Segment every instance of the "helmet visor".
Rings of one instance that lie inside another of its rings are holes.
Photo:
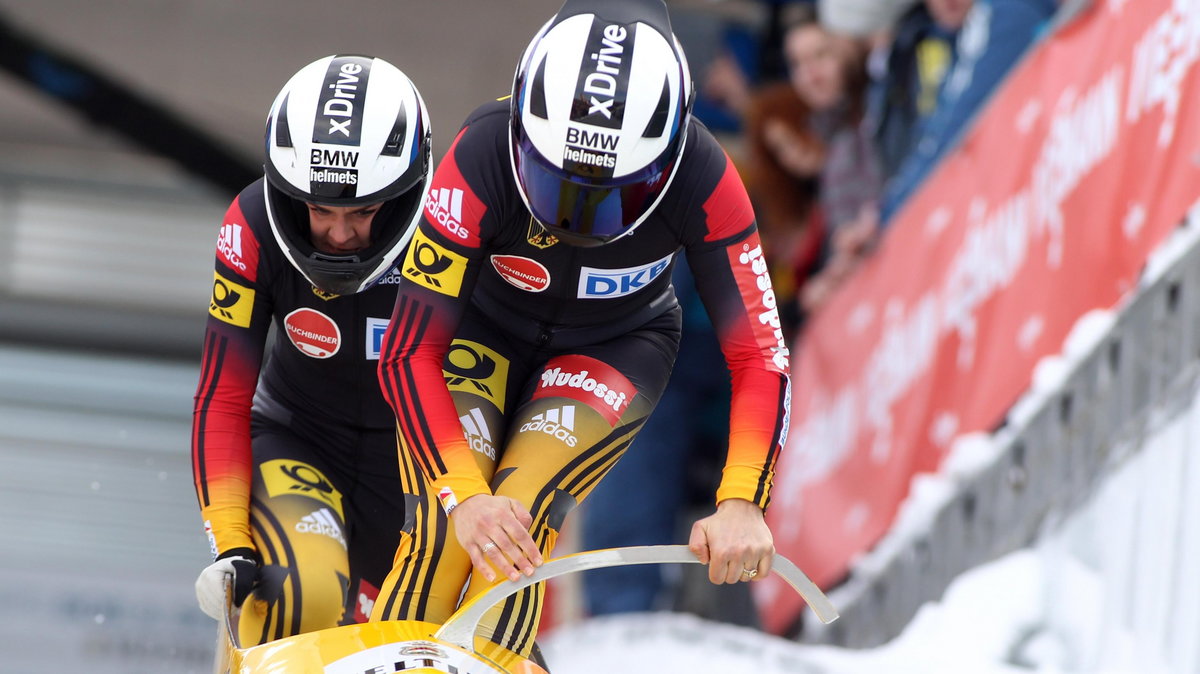
[[[616,180],[604,176],[612,170],[575,161],[568,171],[545,164],[535,149],[522,142],[518,148],[515,166],[518,180],[533,216],[550,230],[575,235],[601,244],[627,233],[639,224],[653,208],[671,176],[674,161],[653,165],[633,175]]]

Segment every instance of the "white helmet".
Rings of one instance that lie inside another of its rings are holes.
[[[553,234],[574,245],[600,245],[632,232],[656,206],[672,180],[684,147],[694,90],[683,50],[672,33],[665,3],[660,0],[567,0],[556,16],[539,31],[525,51],[515,75],[511,103],[510,157],[519,192],[533,216]]]
[[[426,107],[416,87],[399,69],[382,59],[358,55],[333,55],[317,60],[294,74],[273,102],[266,126],[265,190],[268,218],[276,239],[290,261],[315,287],[340,295],[357,293],[371,286],[394,266],[420,220],[422,199],[430,173],[430,126]],[[370,248],[350,254],[331,254],[317,251],[311,244],[306,203],[334,206],[357,206],[384,202],[372,221]]]

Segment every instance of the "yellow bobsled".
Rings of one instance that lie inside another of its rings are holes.
[[[561,575],[596,568],[634,564],[699,563],[685,545],[615,548],[573,554],[547,561],[535,573],[516,582],[502,582],[465,603],[443,625],[414,621],[386,621],[341,626],[289,637],[243,649],[236,643],[235,612],[230,610],[220,632],[214,670],[218,674],[414,674],[546,674],[545,670],[527,659],[474,634],[486,610],[527,586]],[[839,616],[827,597],[792,562],[776,554],[771,569],[802,595],[821,622],[830,623]]]

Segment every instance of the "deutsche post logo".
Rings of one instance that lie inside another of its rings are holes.
[[[214,271],[214,281],[209,312],[213,317],[235,326],[246,328],[250,325],[255,294],[254,290],[224,278],[219,272]]]
[[[403,274],[414,282],[436,292],[454,297],[459,294],[466,267],[466,258],[447,249],[428,238],[418,229],[411,244],[408,249],[403,267]]]
[[[271,498],[288,495],[296,495],[311,498],[321,502],[333,509],[341,519],[345,520],[342,508],[342,496],[319,470],[308,464],[293,460],[276,459],[263,462],[260,467],[264,485]]]
[[[531,216],[529,221],[527,239],[528,243],[540,249],[544,249],[554,245],[558,242],[558,238],[551,234],[539,223]]]
[[[508,360],[493,350],[476,342],[460,339],[454,339],[445,358],[443,374],[448,387],[451,391],[458,391],[483,397],[493,403],[502,414],[505,410],[505,393],[509,364]]]

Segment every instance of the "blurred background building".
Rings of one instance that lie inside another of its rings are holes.
[[[695,112],[718,134],[747,179],[772,260],[785,328],[795,336],[792,427],[769,512],[779,544],[810,571],[824,554],[823,578],[844,616],[830,628],[798,622],[801,607],[781,605],[769,583],[755,584],[765,630],[800,641],[863,649],[887,643],[962,572],[1016,550],[1036,548],[1045,570],[1036,612],[996,642],[1004,671],[1200,672],[1200,584],[1191,570],[1200,556],[1194,437],[1200,430],[1200,141],[1194,92],[1200,88],[1200,11],[1188,0],[818,0],[667,0],[701,94]],[[277,91],[297,68],[331,52],[363,52],[387,58],[415,80],[431,112],[437,161],[475,105],[507,94],[519,53],[561,0],[251,0],[0,0],[0,559],[0,673],[74,669],[92,672],[211,672],[215,626],[197,609],[191,584],[209,558],[192,488],[188,433],[216,239],[228,202],[260,172],[262,122]],[[772,146],[823,158],[846,122],[883,122],[841,100],[822,112],[814,92],[885,84],[897,43],[913,53],[1001,45],[953,62],[923,57],[909,65],[945,65],[955,88],[935,188],[916,192],[893,220],[863,217],[868,236],[839,236],[819,196],[859,167],[843,162],[771,176]],[[795,81],[806,60],[842,52],[869,82]],[[1019,50],[988,11],[1006,5],[1042,6],[1024,25]],[[920,14],[921,6],[963,9],[975,2],[965,41]],[[820,4],[823,35],[808,22],[787,56],[788,10]],[[553,618],[566,622],[580,609],[551,602]],[[780,144],[775,114],[788,114],[793,125]],[[971,114],[986,102],[993,113],[974,128]],[[803,671],[912,671],[828,666]],[[907,456],[900,466],[854,457]],[[646,632],[632,623],[611,623],[618,634]],[[1003,73],[1025,69],[1006,90]],[[887,502],[867,515],[871,498]]]
[[[489,0],[356,0],[351,2],[194,0],[0,0],[0,373],[0,632],[1,672],[31,671],[51,665],[100,672],[209,671],[215,626],[196,609],[191,583],[209,559],[191,484],[188,431],[217,234],[230,199],[261,171],[262,127],[277,89],[302,65],[333,52],[367,53],[389,59],[417,82],[433,119],[435,161],[444,153],[464,118],[478,104],[507,94],[516,63],[527,41],[561,4],[560,0],[497,2]],[[711,3],[671,2],[682,29],[702,38],[721,15],[761,16],[758,2]],[[697,39],[692,59],[705,59],[706,40]]]

